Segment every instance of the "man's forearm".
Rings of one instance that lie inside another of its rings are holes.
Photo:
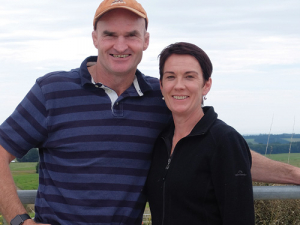
[[[9,164],[10,162],[14,157],[8,153],[7,153],[5,149],[0,145],[0,178],[1,182],[0,189],[0,210],[2,214],[9,223],[17,214],[22,214],[26,213],[26,211],[21,202],[17,194],[16,188],[9,168]]]
[[[284,163],[269,159],[266,157],[262,156],[262,155],[251,150],[252,160],[252,166],[251,170],[252,178],[253,181],[270,183],[291,184],[300,184],[300,168]]]

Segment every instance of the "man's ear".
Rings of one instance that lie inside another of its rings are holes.
[[[96,30],[95,29],[92,33],[93,45],[94,43],[95,48],[99,49],[98,48],[98,35]]]
[[[150,35],[149,32],[147,32],[145,33],[144,42],[143,51],[144,51],[148,48],[150,39]]]

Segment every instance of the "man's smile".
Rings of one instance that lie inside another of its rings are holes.
[[[129,54],[125,55],[121,55],[111,54],[111,56],[113,56],[115,58],[125,58],[131,56]]]

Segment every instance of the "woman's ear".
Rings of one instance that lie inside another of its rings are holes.
[[[204,96],[207,95],[210,90],[212,85],[212,81],[211,76],[205,83],[203,89],[202,95]]]
[[[163,87],[162,82],[163,81],[159,80],[160,85],[160,89],[163,96],[163,100],[164,98],[164,91]]]

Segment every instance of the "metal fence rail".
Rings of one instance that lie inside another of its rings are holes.
[[[296,199],[300,199],[300,186],[253,186],[254,199],[257,200],[275,200],[275,199],[279,200]],[[34,204],[36,196],[37,191],[35,190],[18,190],[18,195],[20,199],[23,204]]]
[[[257,200],[272,200],[276,199],[280,200],[289,199],[300,199],[300,186],[253,186],[254,199]],[[37,191],[35,190],[18,190],[18,194],[23,204],[34,204],[35,199]]]
[[[278,199],[276,200],[296,199],[300,199],[300,186],[253,186],[254,199],[257,200],[273,200]]]

